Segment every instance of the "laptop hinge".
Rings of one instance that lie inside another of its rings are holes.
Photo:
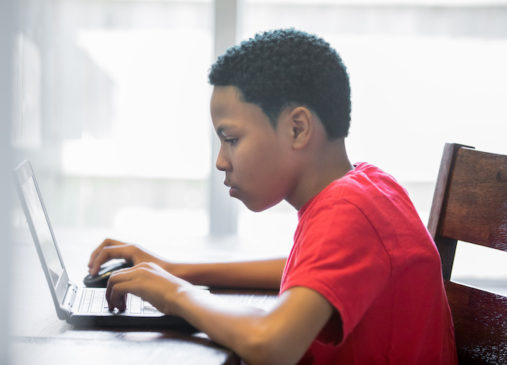
[[[78,288],[77,285],[73,284],[69,284],[69,285],[66,291],[62,304],[63,308],[69,311],[69,313],[72,309],[76,296]]]

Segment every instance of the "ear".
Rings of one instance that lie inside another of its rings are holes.
[[[288,119],[289,124],[291,141],[293,148],[298,149],[304,148],[307,145],[314,130],[314,125],[315,121],[312,112],[308,108],[301,106],[296,107],[289,112]]]

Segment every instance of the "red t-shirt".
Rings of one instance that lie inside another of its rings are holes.
[[[281,292],[297,285],[313,289],[325,297],[338,313],[331,318],[301,360],[299,364],[403,364],[457,364],[452,320],[443,284],[440,259],[435,244],[418,215],[405,190],[389,175],[369,164],[361,163],[343,177],[333,182],[300,209],[298,226],[294,238],[294,245],[288,259],[282,279]]]

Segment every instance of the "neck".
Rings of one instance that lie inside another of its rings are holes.
[[[294,208],[298,210],[311,199],[319,193],[333,181],[342,177],[353,168],[348,158],[345,147],[344,138],[326,142],[322,146],[310,159],[306,160],[304,165],[298,182],[293,191],[286,199]]]

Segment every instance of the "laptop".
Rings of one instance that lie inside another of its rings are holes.
[[[71,281],[69,277],[45,208],[34,171],[29,161],[23,161],[15,170],[16,184],[20,199],[43,270],[46,277],[57,314],[59,318],[79,327],[147,328],[162,329],[176,329],[186,331],[196,331],[193,327],[181,317],[164,315],[150,304],[139,297],[131,294],[127,294],[127,309],[123,312],[109,312],[104,288],[89,288]]]

